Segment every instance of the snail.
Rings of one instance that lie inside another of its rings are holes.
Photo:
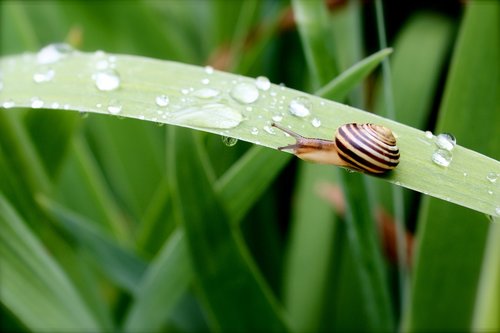
[[[366,172],[376,174],[380,174],[394,169],[399,164],[399,149],[396,144],[396,140],[391,130],[386,127],[369,123],[362,124],[354,123],[345,124],[339,127],[335,133],[334,140],[329,140],[314,138],[306,138],[294,132],[275,123],[270,124],[295,138],[296,143],[288,146],[278,147],[279,150],[291,150],[298,157],[304,160],[324,164],[331,164],[348,168],[361,172]]]

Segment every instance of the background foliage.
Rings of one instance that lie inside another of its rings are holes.
[[[387,331],[402,328],[409,331],[437,331],[500,330],[500,250],[500,228],[483,214],[335,168],[302,163],[282,153],[240,142],[235,147],[224,146],[219,136],[129,119],[48,110],[0,109],[0,193],[1,331],[208,331]],[[384,47],[383,36],[394,50],[387,67],[364,80],[345,100],[351,105],[378,113],[419,129],[453,133],[464,146],[498,160],[500,156],[499,2],[492,0],[434,4],[422,2],[400,5],[386,3],[381,16],[381,2],[333,1],[123,1],[90,2],[80,1],[0,2],[1,55],[35,51],[48,43],[64,41],[84,51],[102,50],[203,65],[254,77],[261,75],[303,91],[314,92],[355,63]],[[491,194],[500,198],[497,186]]]

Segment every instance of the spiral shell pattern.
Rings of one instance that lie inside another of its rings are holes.
[[[399,164],[399,149],[396,144],[396,140],[391,130],[383,126],[372,124],[362,124],[352,123],[346,124],[338,128],[335,134],[335,141],[339,157],[353,169],[371,173],[383,173],[393,169]]]

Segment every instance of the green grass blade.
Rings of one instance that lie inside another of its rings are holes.
[[[235,224],[241,220],[259,197],[275,178],[290,159],[290,156],[285,155],[257,146],[252,148],[244,155],[221,177],[215,182],[215,189],[224,204],[227,215],[230,221]]]
[[[2,259],[0,294],[0,300],[25,326],[34,331],[64,331],[68,332],[99,331],[103,329],[83,300],[66,274],[32,233],[6,200],[0,194],[0,226],[2,231],[0,235],[0,252]]]
[[[55,221],[73,237],[77,240],[79,244],[89,252],[92,259],[104,274],[112,281],[134,295],[138,284],[147,266],[145,262],[133,253],[120,246],[90,221],[74,213],[45,197],[40,197],[39,201],[43,207],[49,211],[55,217]]]
[[[481,264],[485,255],[485,246],[489,230],[487,220],[481,214],[426,197],[423,203],[415,270],[415,281],[413,285],[413,301],[407,324],[409,329],[414,331],[431,330],[437,331],[442,330],[467,331],[471,329],[478,285],[482,271]],[[499,44],[500,2],[470,2],[467,6],[454,53],[438,123],[438,130],[453,133],[459,142],[488,154],[496,158],[500,158],[500,138],[498,134],[498,125],[500,121],[500,107],[498,94],[500,69],[498,60],[500,56]],[[492,165],[484,169],[482,173],[477,175],[485,186],[483,190],[490,196],[495,207],[500,207],[500,190],[497,183],[490,182],[486,178],[489,172],[499,173],[499,169]],[[469,169],[464,169],[463,182],[467,182]],[[474,129],[475,124],[481,124],[480,128]]]
[[[123,328],[125,332],[157,332],[165,323],[171,313],[172,309],[177,303],[182,295],[186,292],[191,282],[192,275],[184,236],[182,230],[177,230],[168,238],[163,247],[151,263],[137,287],[133,302],[127,314]]]
[[[251,105],[251,112],[246,105],[242,105],[226,94],[234,85],[233,80],[254,84],[254,80],[220,72],[208,74],[201,68],[177,63],[130,56],[115,56],[114,60],[121,78],[121,87],[114,92],[98,91],[91,77],[95,69],[96,54],[76,53],[53,65],[57,79],[45,84],[37,84],[32,81],[32,75],[37,69],[35,58],[30,55],[17,56],[0,59],[0,66],[4,73],[4,87],[0,94],[0,106],[11,101],[18,106],[31,106],[33,96],[42,98],[46,107],[60,109],[68,108],[74,110],[109,114],[107,107],[117,102],[122,106],[120,116],[135,118],[190,127],[255,143],[274,148],[288,144],[291,140],[275,130],[273,134],[267,133],[266,128],[272,120],[272,116],[283,112],[271,92],[287,103],[298,96],[306,96],[311,103],[312,115],[323,122],[320,128],[314,127],[306,120],[283,113],[281,122],[306,136],[329,138],[339,125],[349,122],[372,122],[390,127],[397,136],[402,157],[398,168],[382,179],[494,216],[497,204],[488,192],[488,184],[483,181],[485,173],[500,169],[500,163],[492,159],[459,146],[455,147],[453,163],[446,169],[431,163],[431,156],[435,149],[434,143],[425,137],[425,133],[403,125],[351,107],[274,85],[268,91],[259,93],[259,99]],[[210,87],[221,92],[221,97],[213,99],[187,98],[184,93],[206,87],[201,81],[209,77],[211,83]],[[165,93],[170,96],[170,105],[163,110],[155,104],[155,97]],[[241,120],[240,125],[227,129],[219,128],[232,125]],[[466,183],[463,175],[464,171],[468,174]],[[255,127],[259,133],[253,135]],[[246,118],[239,118],[238,113]]]
[[[286,331],[286,327],[273,297],[256,268],[244,246],[241,236],[232,229],[200,165],[194,133],[176,129],[168,141],[171,145],[169,160],[172,167],[170,176],[173,181],[173,192],[179,194],[174,198],[176,217],[184,226],[197,287],[205,304],[209,320],[214,330],[231,331],[239,330],[262,331]],[[180,147],[192,147],[189,150]]]
[[[335,260],[338,253],[334,252],[332,243],[337,229],[334,210],[328,203],[318,198],[318,190],[323,183],[336,180],[336,171],[329,166],[299,163],[299,177],[293,196],[292,227],[287,253],[284,275],[283,291],[285,305],[295,332],[311,332],[318,331],[322,317],[329,310],[324,310],[328,295],[326,291],[329,283],[330,271],[333,265],[338,264]]]
[[[392,53],[392,49],[387,48],[377,52],[357,63],[343,72],[317,91],[315,94],[319,96],[333,100],[344,100],[352,90],[355,87],[365,78],[388,56]]]

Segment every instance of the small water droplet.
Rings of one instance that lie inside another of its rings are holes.
[[[496,207],[495,212],[497,216],[500,216],[500,207]]]
[[[255,84],[259,90],[265,91],[269,90],[271,86],[271,82],[270,81],[267,77],[263,76],[260,76],[256,78]]]
[[[274,115],[273,117],[272,115],[272,120],[276,122],[279,122],[284,118],[280,115]]]
[[[311,123],[313,127],[318,128],[321,126],[321,120],[317,119],[319,118],[315,118],[313,119],[312,119]]]
[[[86,112],[80,111],[79,113],[81,118],[84,119],[88,118],[89,115],[88,112]]]
[[[491,183],[496,183],[496,182],[498,178],[498,174],[494,172],[489,172],[486,177],[487,180]]]
[[[187,88],[183,88],[182,90],[181,88],[181,93],[185,95],[187,95],[189,93],[189,89]]]
[[[251,130],[251,134],[253,135],[257,135],[259,132],[259,130],[255,127],[254,126]]]
[[[93,79],[94,77],[96,87],[101,91],[112,91],[118,89],[120,85],[120,78],[117,72],[112,69],[107,69],[109,70],[100,71],[94,74]]]
[[[96,106],[97,108],[101,108],[102,106],[102,104],[101,103],[97,103]]]
[[[488,190],[487,192],[490,196],[491,194],[492,196],[493,192],[492,190]]]
[[[7,99],[9,100],[4,101],[2,105],[3,107],[7,109],[11,108],[15,106],[15,102],[11,99]]]
[[[468,175],[467,171],[466,173],[465,171],[463,174],[464,177],[467,177]]]
[[[431,139],[433,138],[433,133],[430,131],[426,131],[425,134],[426,138]]]
[[[221,138],[223,143],[227,146],[230,147],[235,146],[238,141],[238,139],[236,138],[226,136],[222,136]]]
[[[44,104],[44,103],[41,99],[37,97],[33,97],[31,100],[31,107],[34,108],[42,108]]]
[[[210,80],[207,78],[205,78],[201,80],[201,83],[206,85],[210,83]]]
[[[213,73],[214,72],[214,68],[211,66],[205,66],[204,71],[205,69],[205,73],[209,74],[209,75]]]
[[[436,136],[436,140],[435,142],[438,147],[449,151],[453,150],[456,144],[456,140],[454,136],[448,133],[443,133]]]
[[[432,161],[436,164],[440,166],[447,167],[449,166],[452,160],[452,154],[450,151],[443,149],[437,149],[432,155]]]
[[[206,99],[213,98],[219,95],[220,93],[220,91],[212,88],[202,88],[192,92],[191,95],[196,97]]]
[[[232,98],[239,102],[243,104],[248,104],[253,103],[258,100],[259,94],[258,90],[254,85],[247,83],[239,83],[233,87],[230,94]]]
[[[306,117],[310,115],[311,109],[311,104],[307,97],[297,97],[292,100],[289,105],[289,112],[293,115],[299,117]]]
[[[42,83],[51,81],[54,77],[55,76],[55,72],[53,69],[46,67],[48,68],[41,68],[40,70],[33,74],[33,81],[36,83]]]
[[[155,99],[156,104],[160,107],[166,107],[169,103],[170,101],[168,96],[163,94],[162,95],[158,95]]]
[[[274,128],[268,125],[267,125],[263,127],[266,132],[272,135],[276,134],[275,133]]]
[[[106,59],[99,59],[95,64],[95,68],[98,70],[105,70],[109,68],[110,66],[110,65]]]
[[[62,43],[58,43],[56,44],[52,44],[48,45],[40,50],[37,54],[37,62],[40,64],[48,64],[55,63],[59,61],[67,56],[73,52],[74,50],[70,45]]]
[[[175,113],[172,113],[172,119],[180,123],[199,127],[229,129],[238,126],[243,119],[241,112],[234,108],[224,104],[218,103],[209,104],[194,105]]]
[[[56,109],[58,109],[60,106],[61,105],[57,102],[53,102],[51,105],[51,108]]]
[[[120,113],[122,109],[122,106],[118,101],[113,99],[114,100],[111,100],[107,107],[107,111],[112,114],[115,115]]]

